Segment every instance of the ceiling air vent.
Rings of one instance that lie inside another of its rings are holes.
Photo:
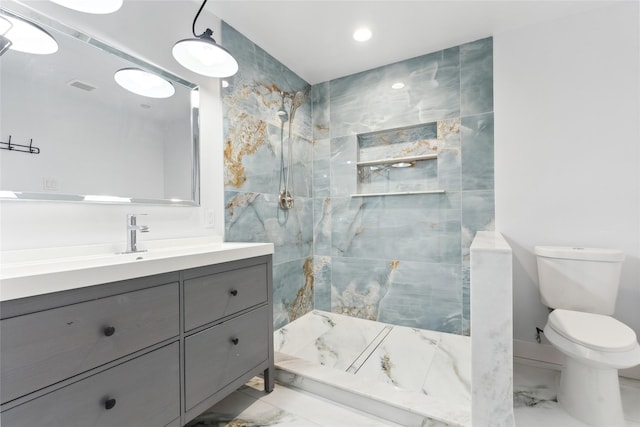
[[[77,80],[72,80],[67,83],[67,84],[73,87],[83,90],[88,91],[92,91],[96,89],[96,87],[84,82]]]

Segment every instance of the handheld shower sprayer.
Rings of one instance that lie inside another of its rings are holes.
[[[282,98],[281,107],[276,113],[281,121],[281,163],[280,178],[279,201],[279,205],[281,209],[286,210],[293,208],[294,204],[294,199],[292,195],[293,191],[293,185],[290,186],[293,163],[293,144],[292,124],[295,116],[296,110],[306,102],[310,92],[310,86],[304,91],[298,91],[294,93],[291,102],[292,103],[288,114],[285,108],[285,93],[281,92]],[[288,129],[287,160],[286,173],[285,173],[284,150],[284,124],[288,121],[289,124]]]
[[[281,145],[280,149],[281,159],[280,177],[279,200],[280,209],[287,210],[293,207],[293,198],[289,189],[289,183],[291,164],[291,156],[289,155],[289,160],[287,170],[285,176],[284,147],[284,127],[286,122],[289,121],[289,115],[285,108],[285,93],[281,92],[282,99],[280,108],[276,113],[281,121]],[[288,147],[289,154],[291,152],[291,144],[289,141]],[[289,139],[290,140],[290,131],[291,127],[289,125]]]

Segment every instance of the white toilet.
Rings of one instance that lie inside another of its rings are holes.
[[[592,426],[625,426],[618,379],[618,369],[629,368],[640,364],[640,349],[635,332],[629,327],[610,316],[614,313],[622,263],[624,255],[621,251],[606,249],[536,246],[536,251],[540,293],[543,304],[554,310],[550,313],[544,332],[546,338],[564,355],[564,359],[558,392],[558,402],[570,415]]]

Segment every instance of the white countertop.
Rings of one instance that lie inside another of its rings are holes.
[[[471,252],[480,251],[485,251],[498,252],[511,253],[512,249],[501,234],[495,231],[478,231],[475,236],[470,247]]]
[[[117,281],[215,264],[259,256],[273,254],[274,246],[270,243],[240,243],[222,242],[207,238],[195,238],[148,242],[146,247],[147,251],[127,254],[117,253],[108,245],[96,245],[0,252],[0,301],[5,301],[44,294],[80,288]]]

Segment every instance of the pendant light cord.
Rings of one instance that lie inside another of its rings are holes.
[[[208,0],[204,0],[197,13],[193,21],[192,28],[192,32],[195,38],[202,38],[202,36],[206,36],[211,37],[213,33],[208,27],[202,34],[198,35],[196,34],[195,29],[196,22]]]

